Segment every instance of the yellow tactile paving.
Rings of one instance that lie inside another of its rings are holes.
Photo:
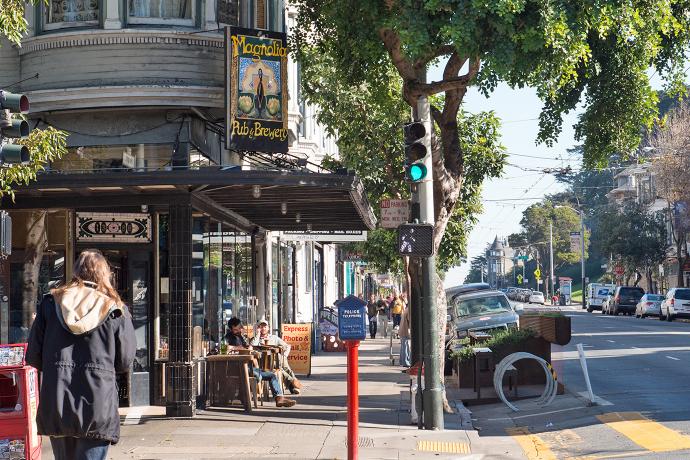
[[[516,427],[512,428],[507,428],[506,432],[515,439],[522,449],[528,460],[556,460],[557,458],[542,439],[538,436],[529,432],[528,427]]]
[[[690,449],[690,437],[677,432],[659,423],[645,417],[638,412],[614,412],[596,416],[600,421],[623,435],[639,446],[653,452],[663,452]]]
[[[440,453],[447,453],[470,454],[470,448],[467,443],[457,442],[425,441],[421,440],[417,443],[417,451]]]

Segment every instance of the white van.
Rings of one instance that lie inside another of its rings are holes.
[[[616,284],[608,284],[592,283],[587,286],[586,308],[588,312],[592,312],[594,310],[601,310],[603,302],[608,296],[614,292],[616,288]]]

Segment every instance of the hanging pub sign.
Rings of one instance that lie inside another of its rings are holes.
[[[88,242],[141,243],[147,243],[151,242],[151,215],[144,213],[102,213],[78,212],[76,215],[77,224],[76,228],[77,234],[77,241]]]
[[[244,150],[262,152],[284,153],[288,151],[287,78],[287,43],[286,34],[266,31],[233,27],[226,27],[225,34],[226,58],[226,148],[230,150]]]

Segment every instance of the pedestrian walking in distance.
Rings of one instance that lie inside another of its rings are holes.
[[[367,304],[367,314],[369,321],[369,330],[371,339],[375,339],[377,331],[378,311],[378,304],[375,299],[375,295],[371,294],[369,300]]]
[[[401,320],[403,309],[404,304],[402,298],[396,295],[395,294],[391,307],[391,313],[393,317],[393,324],[394,328],[399,326]]]
[[[400,354],[400,365],[408,369],[411,365],[410,358],[411,357],[410,342],[411,333],[410,330],[410,306],[406,304],[403,307],[399,329],[399,336],[401,341]]]
[[[99,251],[88,250],[81,253],[75,264],[73,277],[69,283],[45,296],[37,311],[37,315],[30,332],[26,362],[43,373],[37,416],[38,433],[50,437],[53,453],[56,460],[105,460],[110,444],[117,444],[120,436],[119,398],[116,383],[116,374],[128,372],[135,354],[136,342],[131,315],[111,283],[111,272],[107,261]]]

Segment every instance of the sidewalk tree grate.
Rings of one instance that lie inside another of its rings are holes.
[[[418,441],[417,446],[417,451],[440,453],[448,453],[471,454],[469,444],[460,442],[423,441]]]
[[[365,437],[359,437],[358,440],[358,447],[363,448],[370,448],[374,447],[374,440],[373,438]],[[348,443],[346,439],[345,443],[347,448]]]

